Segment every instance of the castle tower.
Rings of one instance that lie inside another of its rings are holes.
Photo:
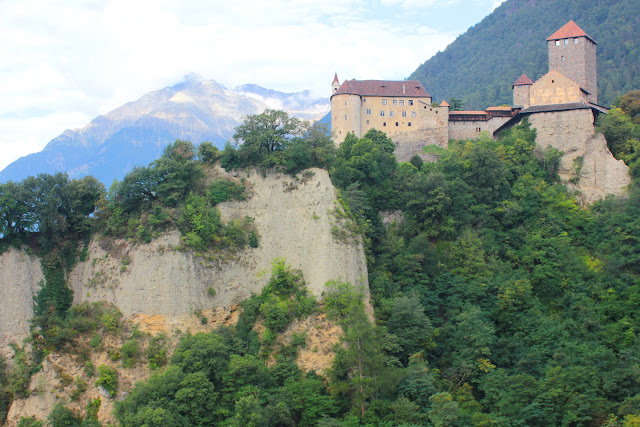
[[[579,84],[580,88],[588,93],[588,101],[597,105],[597,74],[596,51],[596,42],[573,21],[570,21],[549,37],[547,38],[549,54],[549,71],[555,70],[559,72]]]
[[[339,80],[338,77],[336,72],[332,84],[332,94],[336,93],[340,86]]]
[[[519,106],[523,108],[528,108],[530,105],[530,90],[533,83],[527,75],[523,73],[514,83],[512,86],[513,92],[513,106]]]

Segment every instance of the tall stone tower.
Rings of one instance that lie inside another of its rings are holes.
[[[548,38],[549,64],[549,71],[554,70],[559,72],[579,84],[582,89],[588,93],[588,101],[597,105],[598,94],[597,83],[596,42],[573,21],[570,21]]]
[[[530,89],[533,82],[524,72],[514,83],[512,87],[513,91],[513,106],[519,106],[523,108],[528,108],[530,105]]]

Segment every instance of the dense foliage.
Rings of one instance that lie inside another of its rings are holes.
[[[492,13],[459,37],[443,51],[438,53],[418,67],[409,78],[420,80],[436,102],[453,97],[462,99],[466,109],[483,109],[490,106],[513,103],[511,85],[524,72],[535,81],[548,71],[548,59],[546,38],[572,19],[597,42],[599,104],[609,106],[620,95],[640,87],[640,34],[637,30],[640,2],[624,0],[539,0],[535,1],[507,0]]]
[[[118,422],[126,426],[243,425],[398,426],[513,425],[585,425],[632,426],[640,422],[640,237],[640,188],[634,178],[627,198],[612,197],[583,208],[559,181],[556,172],[561,152],[535,149],[536,133],[525,120],[498,140],[452,141],[437,163],[423,163],[418,157],[399,165],[394,158],[392,141],[374,129],[359,139],[350,134],[337,150],[319,134],[287,138],[283,145],[252,158],[260,166],[272,164],[291,173],[310,165],[325,165],[341,195],[334,211],[336,227],[363,234],[369,269],[369,287],[375,322],[368,313],[363,292],[346,283],[329,281],[320,304],[307,294],[302,274],[276,259],[266,288],[242,304],[243,311],[236,325],[184,337],[165,368],[157,370],[148,381],[139,383],[124,401],[116,405]],[[332,366],[323,376],[301,372],[294,362],[299,348],[307,344],[304,334],[282,335],[293,321],[318,313],[339,324],[344,332]],[[214,182],[195,192],[168,191],[163,209],[182,209],[201,197],[211,208],[220,197],[241,197],[241,191],[227,183]],[[599,125],[623,142],[635,138],[633,121],[621,110]],[[241,148],[228,147],[220,156],[248,165]],[[633,171],[637,162],[629,146],[611,142],[621,157],[628,155]],[[98,380],[117,388],[117,375],[103,369]],[[149,344],[149,362],[166,359],[166,353]],[[141,353],[132,342],[121,348],[122,357]],[[141,198],[151,216],[159,201]],[[11,389],[13,382],[0,376],[0,389]],[[59,417],[70,415],[59,407]],[[333,234],[343,242],[344,233]]]

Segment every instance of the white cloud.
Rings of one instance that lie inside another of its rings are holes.
[[[66,129],[82,126],[99,114],[103,114],[152,90],[176,83],[186,74],[195,73],[215,80],[229,87],[249,83],[284,91],[311,90],[314,96],[328,96],[334,71],[342,78],[402,79],[428,58],[453,40],[457,34],[440,32],[428,26],[429,20],[414,15],[411,25],[379,10],[394,5],[405,11],[419,3],[424,14],[434,1],[428,0],[383,0],[376,2],[361,0],[285,0],[230,2],[183,0],[115,0],[78,2],[37,0],[4,0],[0,17],[0,124],[0,169],[18,157],[42,149],[48,141]],[[477,0],[487,8],[496,0]]]

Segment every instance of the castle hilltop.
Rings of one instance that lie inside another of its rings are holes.
[[[586,202],[599,199],[610,193],[620,195],[630,180],[627,166],[612,156],[602,135],[595,132],[594,122],[598,115],[608,111],[598,104],[596,42],[572,20],[547,38],[550,70],[534,83],[524,72],[513,84],[513,105],[491,107],[483,111],[451,111],[448,102],[433,103],[432,98],[419,81],[347,80],[340,84],[336,73],[332,84],[331,107],[332,134],[336,144],[340,144],[350,132],[359,138],[372,128],[385,132],[396,145],[395,155],[399,161],[407,161],[416,154],[426,160],[435,160],[423,152],[424,147],[432,145],[447,149],[449,140],[477,139],[484,134],[495,138],[503,131],[527,118],[538,132],[537,149],[543,149],[550,146],[565,153],[560,166],[560,175],[565,183],[581,191]]]

